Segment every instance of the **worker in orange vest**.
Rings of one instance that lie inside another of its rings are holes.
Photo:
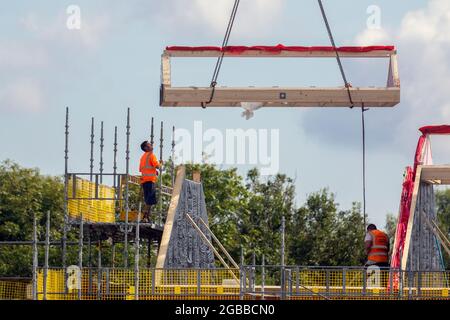
[[[140,163],[139,170],[141,174],[140,182],[142,186],[144,195],[144,200],[147,207],[144,209],[144,213],[143,222],[149,222],[151,210],[151,207],[157,203],[156,194],[156,189],[155,184],[158,178],[158,169],[162,163],[158,162],[157,158],[153,152],[153,145],[148,142],[149,141],[145,141],[141,144],[141,148],[144,153],[140,159]]]
[[[364,240],[367,257],[366,267],[367,266],[375,265],[379,267],[389,267],[389,260],[388,256],[390,248],[389,237],[383,232],[377,229],[374,224],[369,224],[367,227],[367,233]]]

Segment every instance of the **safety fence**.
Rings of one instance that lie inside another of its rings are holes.
[[[115,189],[112,187],[87,180],[71,175],[68,181],[68,201],[67,205],[69,216],[75,219],[80,218],[82,214],[85,221],[111,223],[115,222]]]
[[[132,269],[92,268],[84,268],[80,271],[77,267],[71,267],[68,271],[61,269],[38,270],[36,298],[40,300],[44,299],[49,300],[141,300],[194,299],[236,299],[239,295],[239,282],[231,280],[230,269],[211,269],[207,270],[193,269],[143,269],[136,271]]]
[[[80,177],[83,176],[88,176],[88,174],[78,173],[70,173],[67,179],[67,209],[69,217],[74,220],[80,220],[82,215],[84,222],[103,223],[125,222],[126,218],[126,203],[128,203],[128,221],[133,222],[137,221],[139,204],[143,198],[142,189],[140,186],[140,177],[136,176],[120,174],[104,174],[105,178],[113,179],[114,187],[100,182],[99,174],[94,173],[92,176],[93,181]],[[157,208],[152,209],[153,214],[152,221],[161,223],[165,218],[172,191],[172,187],[160,184],[155,186],[160,203]],[[128,197],[124,197],[127,192]],[[140,220],[143,216],[141,212]]]
[[[449,293],[450,271],[421,271],[381,270],[374,268],[331,267],[267,266],[243,266],[239,269],[149,269],[85,268],[81,270],[74,265],[65,269],[61,268],[37,269],[35,286],[32,281],[0,280],[0,299],[76,300],[169,300],[186,299],[213,300],[240,299],[326,300],[348,300],[352,299],[363,300],[450,300]]]
[[[0,300],[21,300],[32,299],[32,283],[31,279],[23,279],[12,278],[8,279],[0,279]]]
[[[450,281],[450,271],[406,271],[387,269],[380,269],[376,267],[363,268],[359,267],[311,267],[289,266],[285,267],[275,266],[247,266],[242,269],[241,282],[244,286],[240,295],[249,295],[256,299],[260,297],[265,298],[276,298],[294,300],[328,299],[387,300],[432,299],[449,299]]]

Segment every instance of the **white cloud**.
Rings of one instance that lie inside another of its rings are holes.
[[[447,31],[450,26],[450,2],[446,0],[431,0],[429,3],[427,8],[407,13],[402,22],[402,26],[399,35],[400,39],[408,40],[423,41],[428,42],[431,40],[439,42],[450,42],[450,36]]]
[[[44,107],[44,96],[40,84],[33,79],[23,78],[24,79],[19,79],[9,84],[0,90],[0,110],[14,112],[18,111],[23,112],[36,112],[41,111]]]
[[[402,121],[401,128],[409,129],[416,128],[422,125],[433,124],[450,123],[450,76],[450,36],[448,30],[450,30],[450,2],[445,0],[432,0],[426,8],[408,13],[403,19],[400,31],[396,37],[399,44],[399,49],[404,53],[400,61],[403,65],[401,70],[403,74],[404,106],[409,112]],[[448,148],[448,154],[450,158],[450,148]]]
[[[101,43],[105,34],[110,30],[111,21],[108,15],[104,14],[88,17],[82,16],[82,26],[80,30],[69,30],[66,24],[67,14],[63,11],[58,15],[49,19],[31,12],[20,18],[18,22],[28,33],[28,40],[6,40],[0,41],[0,68],[2,72],[0,76],[0,110],[10,112],[38,112],[43,111],[47,100],[43,90],[43,82],[48,73],[58,67],[58,55],[61,51],[70,54],[74,52],[86,52],[95,51]]]
[[[79,39],[84,46],[90,48],[97,48],[103,37],[107,34],[110,29],[112,24],[109,16],[105,14],[104,15],[100,15],[91,20],[86,20],[79,31],[80,35],[79,34]],[[70,31],[73,33],[77,33],[76,29],[75,31]]]
[[[356,45],[364,46],[367,45],[385,45],[385,44],[390,42],[391,40],[390,35],[388,31],[382,28],[378,29],[365,29],[362,33],[358,34],[355,40]]]
[[[33,34],[38,40],[54,44],[61,44],[68,48],[78,47],[84,49],[97,49],[103,38],[110,30],[112,26],[111,18],[108,14],[104,13],[93,16],[84,13],[83,8],[81,8],[81,29],[69,30],[67,27],[67,20],[69,16],[63,11],[57,16],[49,20],[43,17],[39,17],[35,13],[31,12],[20,18],[19,21],[20,25]]]
[[[152,6],[157,8],[151,13],[159,19],[166,28],[179,34],[184,33],[194,34],[198,32],[217,37],[225,34],[226,29],[234,2],[234,0],[196,0],[190,1],[178,0],[160,2],[157,6],[152,2]],[[231,39],[250,38],[256,38],[266,35],[271,29],[273,24],[279,16],[285,0],[254,0],[250,1],[241,1],[238,10],[232,33]]]
[[[0,69],[30,68],[34,68],[45,67],[48,63],[49,59],[47,51],[39,45],[33,45],[16,41],[8,41],[4,40],[0,42]]]

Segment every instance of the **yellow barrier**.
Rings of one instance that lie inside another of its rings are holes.
[[[401,274],[397,271],[389,271],[383,270],[376,272],[367,269],[366,275],[362,269],[334,270],[327,270],[301,269],[297,272],[293,272],[291,277],[292,299],[311,299],[311,292],[316,293],[315,299],[322,299],[321,294],[333,299],[359,299],[382,300],[400,300],[413,298],[422,299],[448,299],[448,295],[450,276],[450,272],[446,271],[440,272],[425,272],[403,273]],[[401,284],[396,285],[394,279],[397,277],[402,279]]]
[[[32,286],[31,281],[13,280],[0,280],[0,300],[21,300],[32,299]]]
[[[72,199],[68,200],[68,208],[69,216],[73,218],[79,218],[83,213],[83,219],[92,222],[100,222],[111,223],[115,222],[115,200],[90,200],[90,198],[95,198],[95,183],[80,178],[76,178],[75,192],[75,198],[86,198],[84,199]],[[98,198],[108,198],[113,199],[115,194],[114,188],[104,185],[98,184]],[[73,186],[73,177],[71,176],[68,181],[68,198],[74,197]]]
[[[65,273],[64,269],[59,269],[57,270],[49,270],[47,274],[47,278],[45,291],[47,292],[46,299],[49,300],[65,300]],[[44,270],[39,270],[37,276],[37,300],[44,300]]]
[[[66,285],[66,277],[69,283],[73,283],[73,275],[67,275],[64,269],[48,269],[46,287],[46,299],[52,300],[134,300],[137,296],[139,300],[213,299],[258,299],[262,297],[261,284],[257,283],[253,292],[248,288],[241,293],[239,283],[232,279],[230,275],[230,270],[222,269],[195,270],[147,269],[140,270],[138,274],[139,283],[137,287],[134,270],[130,269],[82,269],[78,284],[71,288]],[[296,300],[316,300],[324,298],[342,300],[358,299],[373,300],[444,299],[449,300],[449,288],[450,272],[425,272],[409,274],[403,272],[401,279],[400,288],[391,289],[390,278],[398,271],[381,271],[380,281],[389,281],[381,285],[372,279],[373,275],[368,274],[365,278],[363,270],[318,270],[308,269],[298,271],[292,270],[291,276],[287,277],[287,282],[284,293],[287,299]],[[31,299],[31,281],[9,281],[0,281],[0,299]],[[44,269],[39,269],[37,275],[37,299],[44,300]],[[265,286],[264,293],[266,299],[279,298],[281,293],[281,287],[275,286]],[[235,274],[239,277],[239,270],[231,270]]]
[[[139,284],[137,291],[139,299],[144,300],[204,299],[239,299],[239,284],[225,286],[221,284],[229,280],[230,276],[229,270],[158,270],[146,269],[139,271]],[[82,300],[135,300],[136,287],[134,270],[118,269],[104,269],[100,272],[95,269],[83,269],[81,275],[81,282],[77,289],[70,290],[65,287],[65,273],[63,269],[49,269],[47,275],[46,300],[78,300],[80,295]],[[44,298],[44,274],[42,269],[38,271],[38,292],[37,296],[40,301]],[[234,270],[237,275],[239,270]]]

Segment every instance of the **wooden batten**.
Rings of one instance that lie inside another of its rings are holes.
[[[293,88],[283,87],[261,88],[240,88],[216,87],[213,101],[207,107],[241,107],[241,102],[259,102],[266,107],[346,107],[350,106],[347,89],[343,87],[337,88]],[[207,87],[164,87],[161,93],[162,97],[161,105],[173,107],[197,107],[201,106],[201,102],[208,101],[211,95],[211,88]],[[389,88],[384,88],[369,87],[365,88],[350,88],[353,102],[356,106],[360,106],[364,103],[365,107],[394,107],[400,100],[400,89],[395,87]]]
[[[170,87],[171,85],[171,66],[170,57],[166,55],[162,55],[161,64],[161,84],[166,87]]]
[[[163,269],[171,235],[176,211],[178,205],[180,194],[185,177],[185,166],[179,166],[176,177],[172,195],[169,207],[161,241],[156,264],[156,269]]]
[[[234,52],[225,52],[224,57],[231,57],[254,58],[323,58],[335,58],[337,54],[333,51],[312,50],[310,51],[286,51],[274,52],[255,50],[250,50],[238,53]],[[213,58],[222,56],[222,52],[209,50],[195,50],[191,51],[187,50],[164,50],[163,56],[189,58]],[[343,51],[339,52],[339,56],[345,58],[386,58],[396,53],[396,51],[386,50],[375,50],[377,51],[359,52],[345,52]]]
[[[256,102],[261,103],[263,107],[349,107],[350,105],[347,88],[343,87],[274,87],[216,87],[212,102],[207,104],[208,107],[241,107],[241,102]],[[162,56],[160,106],[167,107],[199,107],[211,99],[212,87],[172,87],[170,59],[176,57],[188,57],[192,58],[209,57],[219,57],[222,53],[218,51],[207,50],[201,51],[165,50]],[[359,107],[363,106],[368,107],[392,107],[400,103],[400,81],[399,77],[396,51],[379,50],[366,52],[339,52],[341,58],[389,58],[388,82],[386,87],[352,87],[350,90],[354,106]],[[303,52],[291,51],[272,52],[248,50],[240,53],[226,52],[225,57],[255,58],[259,57],[300,58],[334,58],[336,54],[332,51],[307,51]]]
[[[405,241],[402,254],[401,265],[401,270],[406,270],[408,260],[410,244],[411,242],[411,237],[414,224],[414,220],[415,212],[421,179],[422,166],[418,166],[416,170],[416,175],[414,183],[414,187],[413,191],[409,217],[408,222],[405,238]]]
[[[388,79],[387,83],[387,87],[400,87],[400,83],[398,67],[397,56],[398,55],[394,54],[390,56],[389,69]]]
[[[428,183],[435,184],[446,185],[450,185],[450,165],[430,165],[428,166],[421,166],[421,181],[424,181]]]

